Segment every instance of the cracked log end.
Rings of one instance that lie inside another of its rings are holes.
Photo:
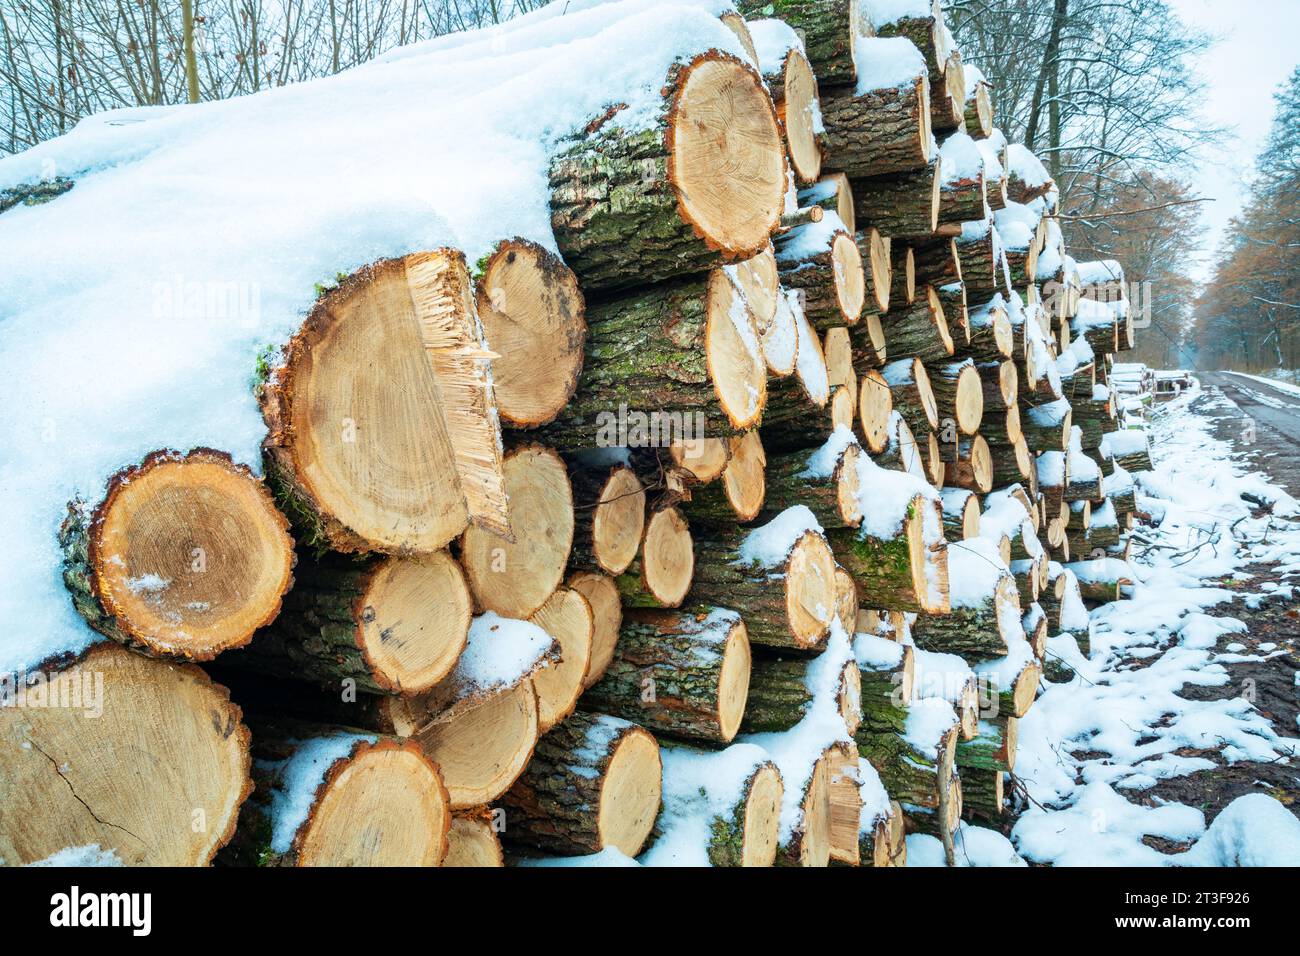
[[[0,858],[17,865],[39,861],[66,847],[96,844],[115,853],[126,865],[205,866],[233,834],[239,808],[251,791],[249,737],[240,709],[230,701],[228,692],[193,665],[160,662],[136,655],[112,643],[101,643],[46,684],[49,692],[79,690],[88,705],[97,685],[102,716],[91,720],[85,707],[53,706],[0,709]]]

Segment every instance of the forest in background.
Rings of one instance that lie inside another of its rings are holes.
[[[946,12],[966,64],[979,68],[992,86],[997,126],[1044,158],[1061,189],[1061,219],[1067,245],[1086,258],[1119,258],[1132,282],[1138,318],[1153,331],[1140,337],[1135,359],[1157,366],[1230,365],[1253,369],[1298,365],[1293,323],[1300,320],[1300,298],[1296,286],[1300,215],[1300,72],[1280,96],[1273,136],[1258,161],[1249,205],[1230,228],[1209,283],[1199,290],[1193,276],[1195,254],[1203,238],[1186,173],[1222,141],[1222,131],[1207,127],[1197,109],[1202,90],[1194,61],[1213,41],[1183,24],[1164,0],[951,0]],[[546,0],[275,0],[0,0],[0,152],[17,152],[68,130],[83,117],[108,109],[222,99],[341,71],[401,45],[501,21],[544,5]]]

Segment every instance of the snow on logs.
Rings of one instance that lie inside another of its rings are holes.
[[[695,575],[691,588],[691,598],[705,604],[737,610],[747,626],[749,641],[768,646],[814,650],[823,645],[835,612],[835,559],[812,512],[805,506],[794,506],[754,531],[737,530],[710,532],[711,536],[697,541]]]
[[[1020,606],[1014,578],[1001,559],[996,547],[989,539],[981,537],[952,543],[947,547],[950,613],[944,614],[923,614],[918,617],[912,628],[913,638],[918,647],[980,659],[1001,657],[1006,654],[1012,639],[1021,636]]]
[[[794,29],[781,20],[767,19],[747,24],[754,43],[760,70],[771,94],[778,124],[786,143],[791,166],[798,182],[805,185],[814,183],[821,173],[821,155],[817,82],[803,49],[803,45]]]
[[[247,644],[257,629],[275,620],[293,577],[294,554],[287,521],[277,510],[267,489],[248,469],[234,463],[226,453],[197,448],[187,454],[160,450],[111,477],[105,496],[92,506],[81,498],[71,504],[58,536],[63,554],[63,578],[77,611],[93,629],[131,648],[153,655],[207,661],[225,650]]]
[[[757,70],[728,54],[711,51],[670,66],[660,92],[660,108],[648,123],[623,123],[624,104],[616,104],[591,120],[551,162],[549,173],[552,227],[561,253],[587,291],[625,288],[701,271],[724,262],[749,258],[761,251],[780,218],[786,184],[785,151],[771,99]]]
[[[800,226],[778,235],[774,242],[781,283],[784,288],[801,290],[803,294],[803,312],[814,329],[821,331],[837,326],[856,325],[861,318],[866,297],[866,282],[862,254],[837,214],[827,213],[821,221]]]
[[[879,176],[924,167],[930,162],[932,147],[929,81],[921,55],[907,38],[872,38],[859,46],[871,68],[860,74],[854,86],[821,90],[821,107],[825,131],[825,148],[828,165],[853,177]]]
[[[855,80],[863,43],[872,37],[871,23],[861,10],[861,0],[785,0],[775,5],[769,0],[738,0],[736,7],[741,14],[750,17],[770,16],[774,12],[800,35],[807,57],[818,79],[828,85],[852,84]]]
[[[735,744],[719,752],[706,752],[679,745],[662,746],[664,807],[657,821],[654,840],[644,859],[649,864],[772,867],[777,854],[784,789],[780,770],[761,747],[751,744]]]

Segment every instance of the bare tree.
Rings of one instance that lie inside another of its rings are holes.
[[[222,99],[338,72],[369,60],[394,47],[502,21],[544,5],[545,0],[183,0],[179,5],[151,0],[0,0],[0,152],[16,152],[70,129],[81,118],[108,109]]]

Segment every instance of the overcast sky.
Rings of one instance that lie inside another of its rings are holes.
[[[1205,256],[1210,256],[1229,218],[1241,209],[1244,196],[1243,184],[1271,123],[1274,105],[1272,94],[1300,60],[1300,0],[1168,0],[1185,22],[1219,38],[1218,44],[1199,62],[1208,86],[1204,107],[1205,116],[1212,124],[1229,127],[1231,135],[1225,148],[1194,174],[1193,183],[1200,194],[1216,201],[1203,204],[1202,217],[1207,228]],[[1205,279],[1207,266],[1204,261],[1198,275]]]

